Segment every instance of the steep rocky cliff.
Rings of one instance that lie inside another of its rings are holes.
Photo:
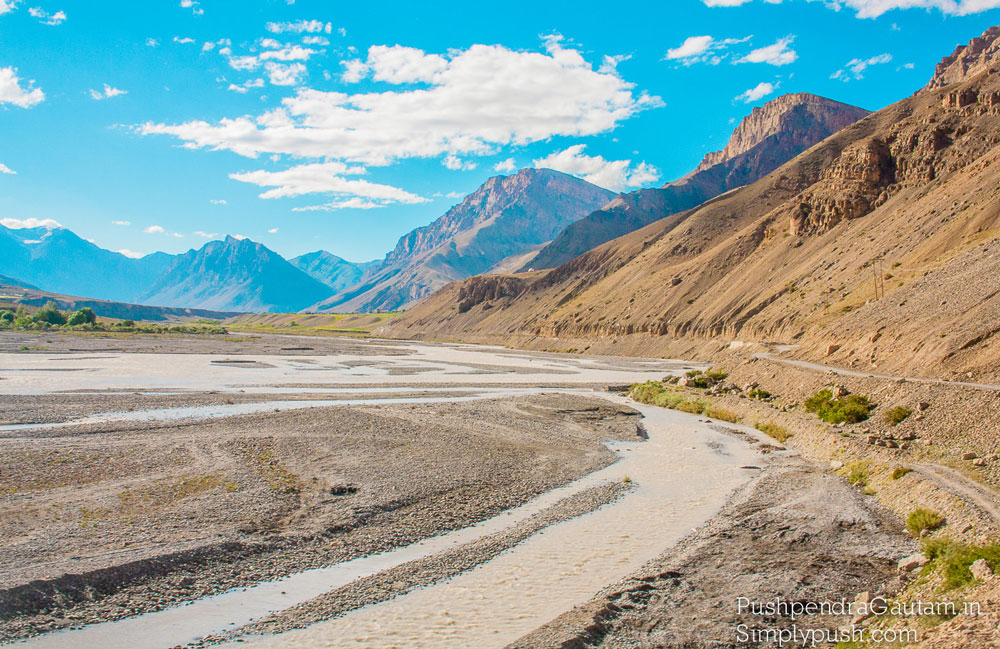
[[[490,178],[478,189],[431,224],[414,230],[401,238],[376,271],[369,273],[361,282],[316,305],[311,309],[322,311],[389,311],[408,306],[452,281],[487,271],[509,257],[521,254],[551,239],[568,225],[609,200],[613,193],[569,175],[548,169],[525,169],[513,175]]]
[[[843,365],[927,376],[966,376],[1000,379],[1000,346],[995,344],[1000,303],[1000,276],[995,271],[1000,248],[1000,64],[995,53],[977,72],[968,67],[960,82],[923,90],[844,129],[757,182],[601,246],[554,270],[515,277],[514,291],[464,291],[461,284],[451,285],[392,323],[392,334],[443,337],[544,348],[571,348],[659,355],[689,344],[726,344],[732,340],[797,344],[801,358],[826,358]],[[964,51],[1000,52],[1000,30],[993,29]],[[938,70],[951,68],[959,60],[949,56]]]
[[[695,170],[683,178],[657,189],[645,189],[619,196],[606,206],[570,226],[522,268],[544,269],[557,266],[599,245],[675,213],[692,208],[727,191],[756,181],[815,144],[868,114],[866,110],[806,93],[785,95],[753,109],[734,131],[727,145],[720,151],[708,153]]]

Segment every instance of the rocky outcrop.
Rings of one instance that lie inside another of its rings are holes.
[[[869,114],[866,110],[806,93],[784,95],[754,109],[735,130],[727,146],[720,151],[709,153],[692,173],[661,188],[640,190],[619,196],[606,206],[568,227],[521,270],[554,268],[602,244],[639,229],[666,217],[695,207],[725,192],[757,181],[818,142]]]
[[[966,45],[959,45],[951,55],[944,58],[937,65],[933,77],[924,89],[934,89],[961,82],[992,68],[1000,62],[1000,26],[995,26],[990,28],[981,36],[972,40]]]
[[[790,220],[789,228],[791,233],[797,235],[807,231],[826,231],[846,219],[858,218],[867,214],[887,200],[888,195],[886,190],[895,179],[895,161],[884,141],[877,138],[867,138],[844,149],[841,155],[822,175],[820,182],[802,197]]]
[[[473,307],[486,302],[509,297],[516,297],[522,294],[526,287],[526,282],[516,277],[493,275],[474,276],[461,285],[458,296],[458,307],[459,313],[465,313]]]

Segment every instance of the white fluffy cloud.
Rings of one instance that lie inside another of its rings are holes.
[[[791,35],[780,39],[772,45],[752,50],[751,52],[738,60],[737,63],[765,63],[776,66],[783,66],[794,62],[798,57],[797,53],[789,47],[794,39]]]
[[[668,49],[665,60],[678,61],[687,66],[697,63],[706,62],[715,65],[719,64],[728,55],[722,52],[731,46],[748,41],[750,37],[740,38],[731,38],[719,40],[715,39],[711,36],[705,35],[703,36],[693,36],[686,38],[682,44],[675,48]]]
[[[658,98],[634,92],[634,85],[621,78],[616,71],[596,71],[577,50],[563,47],[558,37],[549,37],[544,52],[515,51],[496,45],[477,45],[442,56],[408,48],[404,55],[383,47],[372,48],[365,73],[376,74],[387,83],[405,80],[429,84],[425,87],[355,94],[299,88],[294,96],[283,99],[281,106],[256,117],[225,118],[214,124],[202,121],[173,124],[146,123],[137,128],[141,134],[168,134],[183,140],[186,147],[229,150],[248,157],[274,153],[385,165],[402,158],[494,154],[499,146],[536,142],[556,135],[583,136],[605,132],[644,109],[663,104]]]
[[[18,229],[42,227],[48,229],[52,229],[63,228],[62,224],[52,219],[39,219],[31,217],[26,219],[6,218],[0,218],[0,225],[12,229]]]
[[[336,197],[336,202],[313,209],[331,209],[330,205],[341,206],[356,199],[373,204],[369,206],[383,206],[395,203],[414,204],[428,201],[426,199],[393,186],[374,183],[360,179],[350,179],[344,177],[365,174],[365,168],[357,166],[349,166],[341,162],[332,161],[320,163],[304,164],[281,171],[273,172],[262,170],[230,174],[231,179],[270,188],[258,196],[263,199],[271,199],[300,196],[310,194],[330,194]],[[359,205],[351,204],[353,208]]]
[[[209,233],[202,231],[196,231],[192,234],[203,238],[210,239],[217,237],[219,235],[216,233]]]
[[[332,31],[332,24],[328,22],[325,23],[317,20],[299,20],[292,22],[267,22],[266,27],[267,31],[274,33],[284,33],[288,32],[297,33],[323,33],[330,34]]]
[[[0,71],[0,104],[12,104],[24,108],[29,108],[43,101],[45,96],[41,89],[33,87],[35,81],[28,81],[23,88],[17,74],[17,69],[13,67],[2,67]]]
[[[102,91],[93,89],[89,90],[89,95],[95,100],[101,100],[121,95],[127,94],[127,91],[113,87],[105,83]]]
[[[19,2],[19,0],[0,0],[0,15],[11,12],[15,9]]]
[[[136,259],[145,256],[141,253],[137,252],[128,249],[123,248],[115,251],[127,257],[134,258]]]
[[[752,88],[747,90],[734,98],[737,101],[742,101],[745,103],[751,103],[774,93],[779,84],[773,84],[769,82],[763,82]]]
[[[155,234],[160,234],[165,233],[165,229],[158,225],[153,225],[144,229],[144,233]]]
[[[60,24],[66,20],[66,14],[61,10],[51,14],[40,7],[33,7],[28,10],[30,15],[38,20],[43,24],[52,26]]]
[[[443,160],[442,163],[448,170],[459,170],[466,171],[475,169],[477,167],[477,163],[457,157],[457,156],[448,154]]]
[[[940,10],[943,14],[954,15],[968,15],[982,12],[1000,7],[1000,0],[808,0],[812,1],[821,1],[829,7],[838,11],[845,7],[855,11],[856,15],[860,18],[876,18],[891,10],[918,8]],[[706,5],[712,7],[726,7],[741,6],[754,0],[701,0]],[[763,0],[771,4],[780,4],[782,0]]]
[[[235,84],[231,83],[228,87],[228,90],[243,94],[252,88],[259,88],[263,87],[265,82],[262,78],[257,78],[248,80],[241,84]]]
[[[121,220],[117,221],[113,221],[112,223],[113,225],[122,226],[130,226],[132,222],[125,220]]]
[[[601,156],[589,156],[584,153],[585,144],[576,144],[562,151],[555,152],[544,158],[533,160],[534,167],[552,169],[576,176],[596,185],[616,191],[623,191],[629,188],[647,185],[659,179],[659,172],[644,161],[633,167],[630,160],[606,160]]]
[[[281,86],[292,86],[299,85],[306,73],[306,68],[304,64],[300,63],[283,64],[272,61],[268,61],[264,63],[264,68],[269,80],[272,85]]]
[[[201,4],[196,0],[180,0],[179,6],[183,8],[187,8],[191,9],[194,15],[202,15],[205,11],[197,5]]]
[[[279,228],[275,227],[267,230],[268,233],[271,234],[276,234],[279,230]]]
[[[862,79],[864,74],[868,67],[875,65],[885,64],[891,62],[893,57],[889,53],[885,53],[866,59],[860,59],[856,58],[849,61],[844,68],[838,70],[831,74],[831,79],[841,80],[845,82]]]
[[[493,167],[494,170],[502,173],[510,173],[516,170],[517,166],[514,158],[511,157],[496,163]]]
[[[13,175],[17,173],[9,167],[5,163],[0,163],[0,174]]]

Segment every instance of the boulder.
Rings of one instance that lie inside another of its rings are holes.
[[[975,579],[982,581],[987,579],[993,576],[994,572],[985,559],[982,558],[975,561],[970,567],[970,572]]]
[[[836,471],[842,469],[844,466],[844,462],[835,460],[830,462],[830,469]]]
[[[973,452],[967,452],[962,455],[962,460],[968,461],[973,460],[975,460],[978,456],[979,455]]]
[[[927,410],[929,408],[930,404],[927,402],[918,402],[917,407],[918,411],[922,412]]]
[[[928,557],[923,552],[917,552],[898,561],[898,568],[903,571],[909,572],[926,565],[929,561]]]
[[[840,349],[841,346],[837,344],[831,344],[826,347],[825,356],[829,356],[833,354]]]

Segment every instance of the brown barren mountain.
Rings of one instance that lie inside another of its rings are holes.
[[[452,281],[488,271],[505,260],[525,253],[550,240],[568,225],[606,202],[612,196],[611,192],[569,175],[548,169],[524,169],[513,175],[493,177],[432,223],[404,235],[382,263],[363,277],[359,283],[313,306],[308,310],[347,312],[391,311],[408,306]]]
[[[556,267],[599,245],[675,213],[692,208],[727,191],[754,182],[822,140],[869,114],[866,110],[806,93],[784,95],[756,108],[740,122],[724,149],[707,154],[695,170],[683,178],[658,188],[644,189],[620,195],[597,211],[569,226],[521,269],[543,269]]]
[[[651,355],[716,350],[734,340],[801,344],[797,355],[865,369],[873,367],[914,376],[967,376],[1000,379],[1000,348],[995,339],[1000,327],[1000,161],[1000,30],[993,28],[944,61],[925,89],[842,130],[757,182],[605,244],[553,270],[512,276],[476,277],[447,287],[390,324],[389,333],[402,336],[464,339],[544,349],[580,349]]]

